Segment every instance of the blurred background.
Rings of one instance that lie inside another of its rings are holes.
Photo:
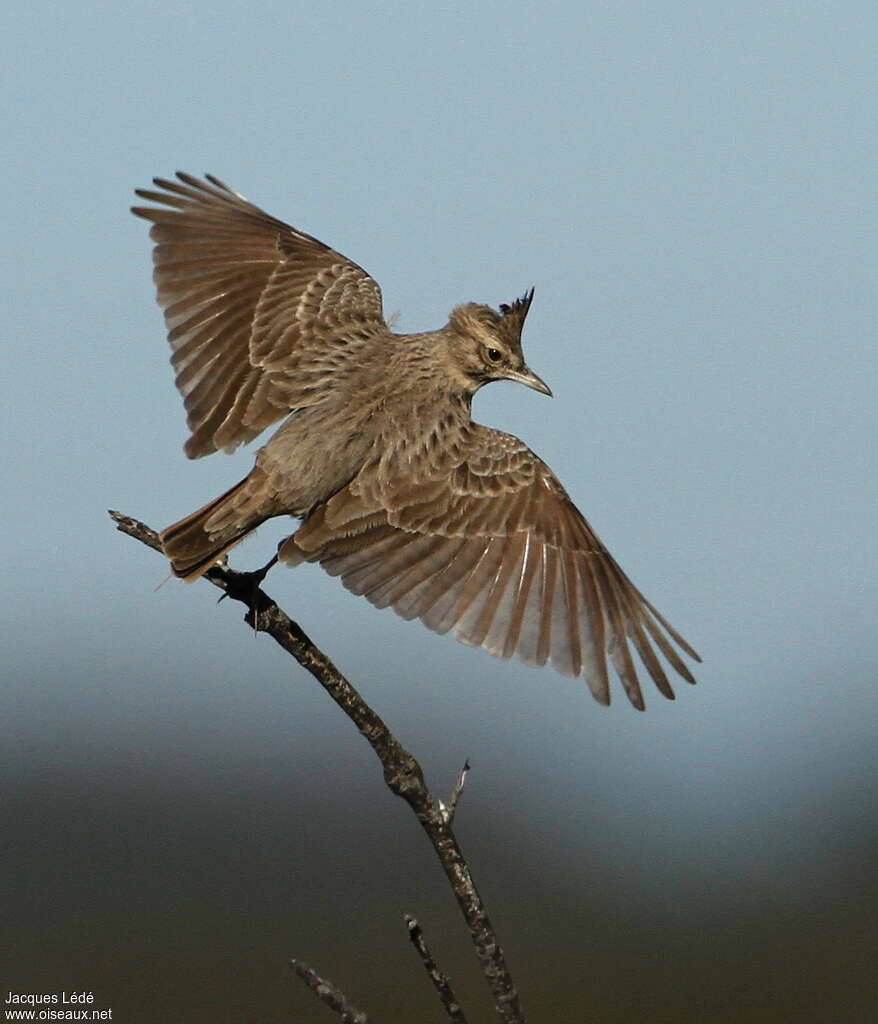
[[[133,188],[177,169],[215,173],[267,210],[328,242],[370,270],[403,331],[437,328],[458,301],[509,301],[535,285],[524,350],[556,399],[500,384],[476,397],[476,418],[519,435],[547,460],[631,577],[704,656],[697,685],[635,713],[617,687],[611,709],[598,707],[582,682],[496,660],[370,607],[313,566],[272,572],[266,588],[334,659],[421,762],[436,793],[447,792],[466,757],[473,767],[456,823],[532,1021],[864,1021],[875,1016],[876,899],[876,405],[877,13],[873,3],[498,3],[79,3],[36,2],[2,14],[4,118],[2,460],[3,464],[2,775],[3,993],[87,990],[121,1022],[330,1021],[332,1017],[286,968],[292,955],[313,963],[378,1020],[443,1020],[404,930],[402,913],[416,914],[473,1021],[491,1019],[490,1004],[440,867],[408,809],[385,789],[375,757],[314,681],[205,585],[165,584],[162,559],[112,529],[109,507],[161,528],[227,488],[249,470],[254,450],[189,463],[181,452],[186,430],[152,286],[147,226],[128,214]],[[275,522],[233,555],[238,568],[261,566],[285,530]]]

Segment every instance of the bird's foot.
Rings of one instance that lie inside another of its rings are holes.
[[[260,589],[261,584],[270,570],[278,561],[277,554],[264,566],[258,570],[246,572],[227,570],[224,580],[225,591],[219,599],[218,603],[228,597],[238,600],[247,605],[249,611],[248,615],[255,632],[259,632],[259,613],[263,605],[267,607],[267,599],[261,594]]]

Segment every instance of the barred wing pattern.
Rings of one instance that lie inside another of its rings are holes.
[[[695,681],[676,648],[698,661],[698,655],[637,590],[600,541],[549,468],[517,438],[475,424],[462,461],[440,479],[425,480],[419,489],[406,482],[404,497],[363,474],[312,514],[292,540],[301,557],[317,561],[355,594],[366,596],[377,607],[391,607],[405,619],[417,618],[437,633],[451,632],[459,640],[504,659],[515,655],[530,666],[550,663],[564,675],[584,677],[598,702],[610,702],[608,662],[613,665],[634,707],[645,708],[631,646],[662,694],[673,700],[674,694],[656,648],[683,680]]]
[[[189,458],[201,457],[220,449],[228,451],[255,438],[263,429],[296,409],[318,402],[329,379],[386,330],[380,290],[375,281],[360,267],[316,239],[268,215],[210,174],[205,182],[178,171],[177,180],[153,179],[160,191],[137,189],[137,196],[162,206],[132,208],[134,213],[150,221],[158,301],[164,311],[178,388],[183,396],[191,435],[184,448]]]

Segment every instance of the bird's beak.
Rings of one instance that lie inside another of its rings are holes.
[[[509,379],[524,385],[547,396],[552,397],[553,393],[547,384],[538,376],[525,366],[522,371],[508,371],[505,376]]]

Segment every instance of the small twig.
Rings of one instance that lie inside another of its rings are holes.
[[[409,804],[433,846],[457,901],[476,949],[482,972],[491,990],[499,1019],[505,1024],[524,1024],[526,1019],[502,949],[445,811],[427,788],[420,764],[398,741],[377,713],[369,706],[335,665],[260,587],[253,588],[252,574],[236,572],[224,566],[215,566],[203,575],[205,579],[248,607],[245,623],[268,634],[318,680],[330,696],[353,722],[381,761],[385,781],[389,788]],[[110,511],[119,530],[157,550],[161,550],[157,534],[143,523],[121,513]]]
[[[344,1024],[368,1024],[368,1018],[366,1014],[354,1008],[343,993],[330,982],[318,975],[316,971],[307,964],[292,958],[289,962],[290,967],[325,1004],[338,1014]]]
[[[450,1019],[457,1024],[467,1024],[466,1018],[451,987],[448,977],[439,969],[424,939],[422,930],[417,920],[409,915],[405,915],[406,924],[409,932],[409,936],[423,963],[427,973]]]
[[[459,773],[456,782],[446,804],[439,803],[447,825],[452,825],[457,805],[464,788],[467,775],[470,770],[470,761],[466,759],[463,767]]]

